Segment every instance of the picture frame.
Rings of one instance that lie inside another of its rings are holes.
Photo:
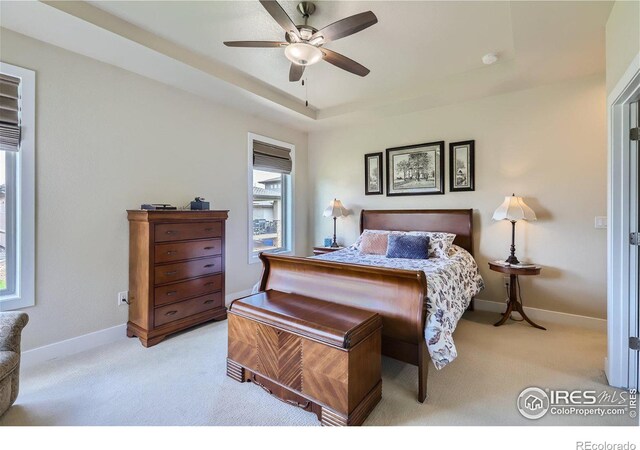
[[[449,192],[475,191],[475,140],[468,140],[466,141],[453,142],[449,144]]]
[[[383,194],[383,155],[381,151],[377,153],[364,154],[365,162],[365,195],[379,195]]]
[[[445,193],[444,163],[444,141],[426,143],[386,149],[387,191],[387,196],[426,195],[440,195]]]

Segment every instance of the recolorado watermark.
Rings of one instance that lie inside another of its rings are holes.
[[[627,415],[632,418],[637,417],[637,393],[635,389],[627,391],[607,390],[598,391],[594,390],[579,390],[553,389],[534,387],[528,387],[521,392],[517,400],[517,409],[523,417],[534,420],[539,419],[548,414],[555,415],[605,416],[622,416]],[[614,450],[618,447],[606,448],[584,447],[585,450]]]
[[[576,450],[636,450],[636,444],[630,442],[620,443],[601,442],[583,441],[576,441]]]

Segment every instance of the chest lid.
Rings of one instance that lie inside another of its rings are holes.
[[[341,348],[351,348],[382,326],[381,318],[377,313],[309,297],[272,290],[270,290],[233,301],[228,311],[233,314],[262,322],[266,324]]]

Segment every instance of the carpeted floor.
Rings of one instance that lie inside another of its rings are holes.
[[[16,403],[0,420],[1,425],[319,425],[316,416],[279,401],[251,383],[238,383],[225,376],[227,321],[210,324],[176,335],[149,349],[143,348],[137,339],[129,339],[22,371],[20,395]],[[417,368],[383,357],[383,398],[364,425],[633,425],[638,423],[627,416],[589,417],[547,415],[536,422],[523,418],[516,409],[516,398],[524,387],[585,389],[608,390],[602,368],[606,349],[606,336],[601,333],[549,324],[546,332],[515,322],[496,328],[490,324],[497,319],[495,314],[477,312],[466,314],[459,324],[455,337],[459,358],[440,372],[430,367],[427,402],[421,405],[416,400]]]

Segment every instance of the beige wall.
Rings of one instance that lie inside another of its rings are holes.
[[[640,52],[640,2],[636,1],[621,1],[619,0],[615,2],[606,25],[606,75],[607,93],[611,92],[630,64],[635,56]]]
[[[594,216],[606,216],[606,165],[605,80],[598,76],[501,95],[466,103],[399,116],[359,126],[309,134],[309,175],[313,191],[310,196],[312,239],[316,245],[332,233],[332,221],[322,216],[322,211],[333,197],[341,199],[355,214],[338,222],[339,241],[352,243],[358,235],[358,217],[361,209],[456,208],[474,208],[475,254],[488,287],[477,297],[501,302],[505,297],[501,275],[487,270],[487,260],[507,257],[510,243],[510,223],[503,221],[495,223],[490,219],[494,210],[512,191],[523,197],[536,212],[540,220],[532,223],[519,223],[517,227],[517,256],[541,264],[544,268],[541,276],[521,281],[525,305],[540,308],[602,318],[606,311],[606,230],[594,229]],[[448,143],[468,139],[476,140],[476,191],[430,196],[389,197],[364,195],[363,154],[383,151],[389,147],[444,140]]]
[[[260,266],[247,264],[247,133],[251,131],[296,145],[295,166],[298,180],[305,180],[307,163],[307,135],[218,105],[192,95],[128,72],[3,29],[0,49],[3,61],[37,71],[37,105],[36,306],[25,310],[30,316],[30,323],[23,333],[25,350],[125,323],[127,316],[126,308],[116,306],[117,292],[128,289],[128,225],[125,211],[146,202],[163,202],[184,206],[197,194],[212,201],[212,208],[230,210],[227,232],[227,294],[247,289],[259,278]],[[307,230],[307,184],[299,181],[295,183],[296,229]],[[295,249],[307,249],[306,232],[296,233]]]

